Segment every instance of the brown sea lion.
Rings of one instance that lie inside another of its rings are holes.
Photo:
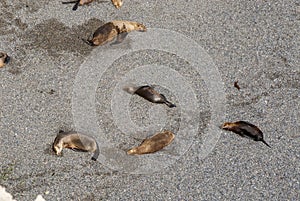
[[[56,138],[55,139],[52,147],[54,152],[55,152],[57,156],[62,154],[62,149],[65,148],[69,148],[76,151],[76,150],[81,151],[92,152],[94,153],[91,159],[95,161],[96,161],[99,155],[99,149],[98,144],[95,139],[87,135],[76,132],[68,132],[60,131]]]
[[[0,68],[3,67],[8,63],[9,63],[10,59],[10,57],[6,54],[8,53],[0,52]]]
[[[114,6],[118,9],[123,5],[123,0],[111,0]]]
[[[131,149],[127,151],[127,154],[132,155],[137,155],[153,153],[158,151],[162,149],[171,143],[175,137],[175,136],[172,132],[168,131],[164,131],[156,134],[153,136],[147,139],[143,140],[143,142],[137,147]]]
[[[122,21],[116,20],[118,21],[112,21],[105,24],[98,28],[93,35],[92,39],[88,40],[87,41],[88,44],[92,46],[97,46],[102,45],[113,40],[116,36],[117,38],[117,43],[119,43],[123,41],[128,33],[135,30],[138,31],[146,31],[146,27],[142,24],[137,22],[126,21]]]
[[[165,104],[169,107],[171,108],[176,107],[176,105],[168,101],[164,95],[159,93],[158,92],[154,90],[154,88],[148,85],[144,85],[146,86],[132,87],[124,87],[123,90],[124,90],[131,94],[136,94],[153,103]]]
[[[256,126],[248,122],[242,121],[239,121],[235,122],[228,122],[224,123],[221,127],[222,129],[231,131],[243,137],[248,137],[254,140],[255,141],[261,141],[266,145],[269,147],[271,147],[264,141],[263,136],[263,132]]]

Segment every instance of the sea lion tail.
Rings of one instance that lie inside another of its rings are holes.
[[[96,161],[100,153],[99,147],[97,142],[95,140],[97,148],[94,153],[91,159],[94,161]]]
[[[272,147],[267,143],[267,142],[262,139],[261,141],[270,148]]]
[[[176,106],[176,105],[166,100],[165,103],[169,108],[177,107]]]

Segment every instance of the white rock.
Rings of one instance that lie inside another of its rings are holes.
[[[7,192],[6,192],[4,187],[0,186],[0,201],[17,201],[13,199],[12,195]]]
[[[40,195],[38,195],[35,201],[45,201],[45,199]]]

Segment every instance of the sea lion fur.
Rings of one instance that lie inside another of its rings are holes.
[[[171,131],[165,131],[158,133],[153,136],[142,141],[142,143],[137,147],[131,149],[127,151],[127,154],[130,155],[137,155],[153,153],[158,151],[162,149],[167,146],[174,140],[175,136]]]
[[[244,121],[238,121],[236,122],[225,122],[221,127],[222,129],[231,131],[243,137],[247,137],[252,139],[255,141],[261,141],[266,145],[269,147],[270,147],[268,143],[267,144],[263,138],[263,132],[256,126],[248,122]]]
[[[98,144],[95,139],[87,135],[76,132],[66,132],[60,131],[58,135],[56,137],[52,146],[53,150],[54,151],[56,155],[62,155],[62,149],[65,148],[69,148],[73,150],[83,151],[87,152],[91,152],[94,153],[91,159],[96,161],[99,155],[99,149]]]

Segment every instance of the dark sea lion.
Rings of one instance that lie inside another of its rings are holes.
[[[9,63],[10,59],[10,57],[6,54],[8,53],[0,52],[0,68],[5,66],[5,65]]]
[[[142,24],[137,22],[126,21],[122,21],[116,20],[118,21],[112,21],[105,24],[98,28],[93,35],[92,39],[87,40],[87,43],[92,46],[97,46],[102,45],[113,40],[115,37],[119,37],[117,39],[117,43],[119,43],[123,41],[129,32],[134,31],[146,31],[146,27]]]
[[[158,151],[162,149],[167,146],[174,140],[175,136],[172,132],[168,131],[164,131],[156,134],[153,136],[147,139],[143,140],[143,142],[137,147],[131,149],[127,151],[127,154],[132,155],[137,155],[153,153]]]
[[[144,85],[146,86],[132,87],[124,87],[123,90],[124,90],[131,94],[136,94],[153,103],[165,104],[169,107],[171,108],[176,107],[176,105],[168,101],[164,95],[159,93],[158,92],[154,90],[154,88],[148,85]]]
[[[96,161],[99,155],[99,149],[98,144],[95,139],[87,135],[76,132],[68,132],[60,131],[58,135],[57,135],[55,139],[52,147],[54,152],[55,152],[57,156],[62,154],[62,149],[65,148],[69,148],[76,151],[81,151],[90,152],[94,153],[91,159],[95,161]]]
[[[263,132],[256,126],[248,122],[242,121],[239,121],[235,122],[228,122],[224,123],[221,127],[222,129],[231,131],[243,137],[248,137],[254,140],[255,141],[261,141],[266,145],[269,147],[271,147],[264,141],[263,136]]]

